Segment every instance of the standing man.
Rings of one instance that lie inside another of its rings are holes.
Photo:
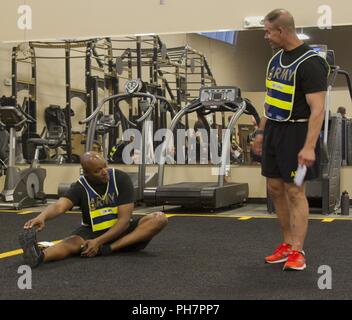
[[[319,174],[319,144],[318,140],[324,117],[325,98],[327,87],[327,78],[329,71],[329,67],[325,60],[298,38],[295,29],[294,19],[290,13],[283,9],[276,9],[267,14],[264,20],[265,38],[273,49],[278,49],[277,53],[273,56],[268,65],[266,79],[265,116],[261,121],[260,126],[257,131],[253,147],[255,153],[262,156],[262,175],[267,178],[267,189],[273,201],[283,234],[283,241],[271,255],[264,258],[267,263],[278,263],[285,262],[283,270],[304,270],[306,266],[306,260],[303,248],[308,226],[308,220],[309,208],[306,196],[304,183],[298,187],[293,181],[299,165],[308,167],[305,180],[315,179]]]
[[[59,260],[75,255],[80,255],[84,257],[91,257],[110,254],[119,251],[134,251],[144,249],[151,239],[167,225],[167,219],[163,212],[155,212],[141,218],[131,218],[134,207],[134,189],[131,181],[127,174],[119,170],[107,167],[106,161],[96,152],[86,152],[81,158],[81,163],[84,175],[55,203],[50,205],[41,213],[37,217],[26,222],[23,230],[19,237],[20,244],[23,250],[25,263],[32,267],[36,267],[44,262]],[[53,219],[71,209],[74,206],[80,206],[82,213],[82,225],[68,237],[53,246],[47,248],[43,251],[39,250],[36,239],[36,231],[41,231],[45,225],[45,221]]]

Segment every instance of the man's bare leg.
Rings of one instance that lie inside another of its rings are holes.
[[[164,213],[160,212],[154,212],[156,213],[149,214],[140,219],[138,225],[135,230],[125,236],[110,244],[111,251],[118,251],[126,247],[142,241],[150,240],[164,228],[167,224],[167,219]]]
[[[71,236],[69,237],[64,239],[60,242],[52,246],[47,248],[43,251],[44,255],[44,262],[46,262],[60,260],[67,258],[67,257],[75,255],[80,253],[81,251],[81,245],[85,244],[84,243],[84,239],[79,236]]]
[[[288,201],[285,190],[285,185],[283,180],[279,178],[267,178],[267,186],[268,192],[273,202],[275,207],[275,211],[279,220],[280,224],[283,234],[283,241],[288,244],[292,244],[293,239],[292,238],[291,228],[290,223],[290,214],[289,210]]]
[[[303,251],[304,241],[307,233],[308,225],[309,205],[305,194],[305,190],[304,185],[299,187],[292,183],[285,183],[285,188],[288,201],[288,206],[290,213],[290,227],[292,238],[292,250]]]
[[[138,242],[152,239],[155,235],[161,231],[167,224],[167,220],[166,216],[162,213],[152,213],[140,219],[139,223],[135,230],[129,234],[119,239],[111,244],[110,247],[112,251],[117,251],[123,248]],[[49,247],[44,250],[44,262],[60,260],[64,259],[70,256],[77,255],[81,252],[82,248],[80,247],[85,243],[84,239],[79,236],[71,236],[66,238],[53,246]]]

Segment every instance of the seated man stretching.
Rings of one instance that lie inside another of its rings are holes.
[[[127,174],[119,170],[107,167],[107,162],[96,152],[86,152],[81,158],[81,163],[84,174],[56,203],[50,205],[35,218],[26,222],[24,228],[19,237],[20,244],[24,252],[25,263],[32,267],[36,267],[44,262],[60,260],[70,256],[79,254],[83,257],[92,257],[100,255],[107,255],[119,251],[134,251],[144,249],[151,239],[167,225],[167,219],[163,212],[156,212],[140,218],[132,218],[134,190],[132,183]],[[80,206],[82,213],[82,225],[69,236],[62,241],[42,251],[37,247],[35,226],[39,232],[44,228],[46,220],[50,220],[70,210],[74,206]]]

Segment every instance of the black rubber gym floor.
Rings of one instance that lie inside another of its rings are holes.
[[[4,257],[3,253],[19,248],[17,236],[25,221],[37,215],[33,214],[19,215],[15,213],[0,213],[0,235],[1,239],[0,260],[0,299],[125,299],[129,300],[190,299],[194,300],[291,299],[307,300],[312,299],[352,299],[352,275],[351,271],[352,260],[351,221],[335,221],[325,224],[319,220],[310,220],[305,249],[307,256],[307,269],[302,272],[282,272],[282,264],[268,265],[263,262],[264,256],[271,253],[280,240],[278,224],[276,219],[252,218],[248,220],[226,217],[202,217],[172,216],[166,229],[155,238],[143,252],[117,254],[107,257],[85,258],[75,257],[42,265],[38,268],[32,270],[32,290],[20,290],[17,283],[20,276],[18,269],[22,263],[22,255]],[[45,230],[37,235],[40,241],[49,241],[62,239],[80,224],[80,215],[72,213],[48,222]],[[318,274],[318,268],[323,265],[329,266],[332,271],[332,289],[321,290],[318,286],[318,279],[325,274]]]

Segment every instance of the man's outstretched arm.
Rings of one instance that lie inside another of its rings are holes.
[[[50,205],[43,210],[37,217],[26,222],[24,226],[25,230],[26,229],[34,227],[37,227],[37,231],[41,231],[44,227],[45,225],[45,221],[53,219],[69,210],[73,207],[73,205],[72,201],[67,198],[63,197],[62,197],[55,203]]]

